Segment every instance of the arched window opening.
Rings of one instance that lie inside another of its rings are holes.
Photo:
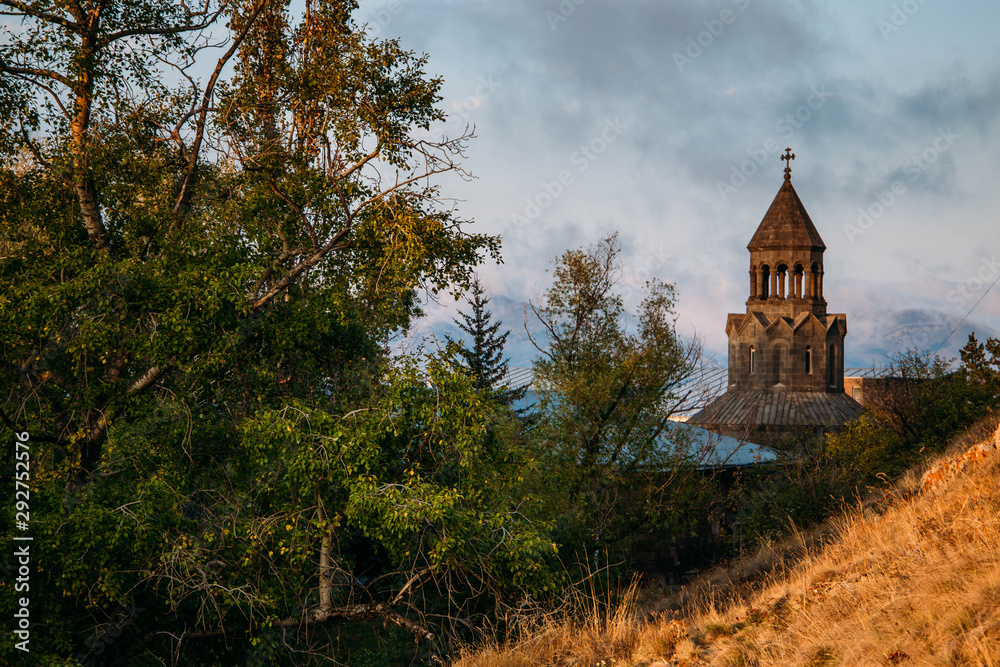
[[[829,373],[829,377],[828,382],[831,387],[837,385],[837,350],[835,345],[831,345],[829,351],[828,363]]]
[[[777,383],[787,386],[791,383],[791,374],[790,351],[787,345],[783,344],[778,346],[777,355],[777,365],[775,378]]]
[[[761,268],[761,285],[760,298],[765,299],[769,298],[770,292],[769,290],[771,277],[770,274],[770,267],[764,264]]]
[[[777,287],[776,291],[778,299],[784,299],[788,297],[788,283],[787,279],[788,275],[788,267],[783,264],[776,267],[777,277]]]
[[[804,298],[804,284],[803,280],[804,276],[804,271],[801,264],[796,264],[794,271],[794,278],[793,297],[799,299]]]
[[[811,346],[807,346],[805,353],[805,370],[806,374],[812,374],[812,350]]]
[[[755,350],[754,346],[749,346],[749,362],[748,366],[750,375],[755,372]]]

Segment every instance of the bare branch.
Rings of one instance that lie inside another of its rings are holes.
[[[147,388],[158,380],[169,371],[172,366],[169,362],[160,366],[156,366],[152,367],[133,381],[126,390],[127,394],[139,393]]]
[[[325,610],[315,609],[308,619],[309,622],[317,623],[336,618],[341,618],[353,620],[374,617],[380,617],[410,632],[420,638],[427,640],[433,640],[436,636],[426,628],[405,617],[384,603],[371,603],[332,608]],[[276,625],[284,627],[300,625],[304,619],[292,617],[277,622]]]
[[[343,248],[339,244],[350,232],[350,223],[344,227],[322,248],[310,254],[278,281],[261,297],[255,301],[252,307],[255,312],[263,308],[277,295],[293,284],[299,275],[318,264],[330,251]]]
[[[16,67],[11,66],[0,60],[0,72],[15,75],[21,75],[21,77],[42,77],[54,80],[66,86],[75,92],[79,92],[76,84],[63,75],[52,70],[42,68]]]
[[[385,144],[380,138],[377,145],[373,151],[354,164],[346,168],[334,177],[338,182],[350,176],[354,172],[361,168],[377,156]]]
[[[218,61],[204,92],[201,109],[196,122],[196,135],[188,156],[188,166],[173,210],[175,214],[179,214],[186,209],[193,194],[193,187],[197,174],[197,164],[201,145],[203,141],[207,117],[210,107],[210,101],[219,77],[225,65],[238,49],[256,21],[267,0],[258,0],[256,6],[240,32],[234,39],[230,48]]]
[[[529,300],[529,306],[538,321],[542,323],[543,327],[548,331],[551,338],[555,341],[556,335],[554,325],[542,317],[534,303]],[[554,359],[553,354],[546,349],[543,349],[536,341],[532,335],[527,325],[527,318],[525,318],[524,327],[527,336],[532,345],[541,353],[551,359]]]
[[[19,11],[16,13],[3,13],[7,15],[18,16],[28,16],[59,25],[60,25],[78,34],[84,30],[81,25],[65,18],[31,6],[18,0],[0,0],[0,5],[7,6]]]
[[[352,213],[352,217],[356,215],[373,202],[384,199],[390,194],[408,185],[433,175],[450,171],[456,171],[457,167],[454,163],[446,163],[444,167],[434,169],[430,169],[423,174],[409,178],[401,182],[397,182],[391,187],[365,200],[355,208]]]
[[[170,28],[152,28],[147,26],[127,29],[108,34],[101,41],[102,47],[115,41],[128,37],[138,35],[173,35],[185,32],[191,32],[204,29],[213,24],[226,8],[222,6],[213,14],[208,17],[201,23],[194,24],[188,23]],[[194,16],[202,15],[202,12],[189,14],[188,19]]]

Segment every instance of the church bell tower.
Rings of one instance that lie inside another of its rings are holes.
[[[789,149],[783,157],[787,164],[782,185],[747,247],[750,253],[750,285],[745,314],[729,314],[727,325],[729,344],[729,387],[777,391],[843,392],[844,340],[847,331],[845,314],[828,314],[823,289],[824,276],[823,257],[826,246],[792,185],[790,162],[795,157]]]
[[[844,340],[847,333],[846,314],[828,314],[824,290],[824,242],[793,187],[790,164],[795,157],[788,148],[785,155],[784,182],[747,246],[750,254],[749,291],[745,313],[730,313],[727,320],[728,352],[728,390],[689,420],[710,430],[767,444],[796,428],[809,427],[819,430],[833,429],[858,416],[863,409],[844,393]]]

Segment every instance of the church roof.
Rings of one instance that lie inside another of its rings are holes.
[[[751,428],[772,427],[818,426],[833,427],[842,425],[858,417],[865,409],[845,393],[764,391],[748,389],[731,389],[689,419],[688,423],[712,427],[727,426],[743,426]]]
[[[825,250],[826,246],[804,207],[791,183],[787,174],[784,182],[747,247],[750,251],[793,247],[817,250]]]

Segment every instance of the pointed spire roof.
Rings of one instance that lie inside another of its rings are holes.
[[[791,183],[790,174],[786,171],[784,182],[747,247],[750,251],[783,248],[808,248],[814,250],[825,250],[826,246],[804,207]]]

